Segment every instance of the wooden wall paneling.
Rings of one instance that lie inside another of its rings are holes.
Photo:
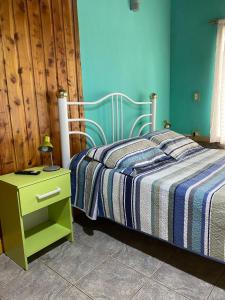
[[[58,85],[68,91],[69,99],[76,99],[73,97],[74,91],[77,96],[77,86],[76,77],[74,79],[74,73],[76,75],[76,71],[75,54],[74,56],[75,49],[74,38],[73,34],[70,34],[71,30],[73,33],[73,27],[74,27],[71,0],[62,1],[64,0],[54,0],[52,2],[52,6],[54,29],[55,43],[56,61],[58,80]],[[76,153],[81,151],[80,142],[80,137],[74,135],[71,139],[71,153]],[[73,107],[72,112],[76,112],[76,116],[80,115],[79,114],[79,107]],[[79,129],[79,124],[74,124],[70,127],[74,129]],[[72,80],[73,87],[69,86],[69,80]],[[75,116],[70,113],[71,118]],[[73,58],[71,55],[73,51]],[[70,56],[72,59],[70,61]]]
[[[53,23],[55,44],[56,64],[56,68],[59,88],[62,88],[68,91],[68,81],[67,77],[68,75],[67,71],[66,54],[66,44],[64,31],[63,16],[63,11],[62,6],[70,0],[63,1],[59,0],[52,0],[52,9]]]
[[[0,151],[0,174],[2,174],[4,169],[7,172],[12,172],[16,167],[16,163],[14,150],[13,145],[13,138],[10,118],[9,109],[8,96],[8,92],[6,83],[5,64],[3,56],[2,41],[0,36],[0,145],[4,145],[5,151]]]
[[[17,49],[15,40],[16,38],[15,31],[14,22],[12,14],[12,0],[8,0],[6,1],[0,1],[0,17],[2,36],[3,52],[5,63],[6,75],[7,81],[9,102],[11,121],[13,132],[14,146],[16,158],[16,168],[24,169],[26,167],[30,157],[28,145],[27,140],[27,133],[24,108],[22,91],[19,77],[18,72],[19,68],[18,57]]]
[[[78,100],[81,101],[83,100],[82,78],[81,60],[80,55],[80,45],[79,32],[78,15],[77,0],[72,0],[73,2],[73,10],[72,8],[73,14],[74,29],[75,39],[75,60],[76,64],[77,80]],[[81,138],[81,148],[84,149],[85,149],[86,145],[86,139],[83,135]],[[79,114],[80,118],[84,118],[84,110],[83,106],[79,106]],[[83,122],[80,126],[82,132],[83,131],[84,133],[85,129],[85,125]]]
[[[55,163],[60,164],[61,162],[60,137],[59,123],[58,108],[56,93],[58,89],[57,77],[56,66],[55,49],[54,38],[53,23],[51,7],[51,0],[40,0],[40,8],[42,24],[43,36],[44,51],[46,68],[46,74],[47,90],[46,94],[49,107],[50,123],[52,142],[54,146],[54,150],[53,155]]]
[[[52,7],[53,25],[54,31],[55,47],[57,75],[58,81],[58,86],[68,90],[67,77],[66,53],[65,42],[62,11],[62,4],[61,0],[52,0]],[[68,0],[64,0],[64,2],[68,2]]]
[[[29,153],[29,160],[28,165],[31,166],[40,165],[40,152],[37,150],[40,144],[39,126],[39,122],[37,112],[36,93],[35,95],[34,84],[33,69],[31,53],[30,38],[28,23],[27,9],[26,0],[13,0],[13,9],[15,25],[16,30],[15,34],[18,52],[19,64],[19,75],[21,78],[22,90],[24,102],[25,114],[28,137]]]
[[[67,66],[67,74],[68,92],[70,100],[78,101],[77,77],[76,63],[75,62],[76,58],[75,57],[76,53],[75,46],[75,37],[73,17],[73,6],[72,1],[63,1],[62,9],[63,13],[63,20],[65,39],[66,52]],[[71,136],[71,153],[76,153],[81,151],[81,141],[79,136]],[[78,107],[70,106],[70,118],[79,118],[79,111]],[[71,127],[72,130],[80,130],[79,124],[74,122]]]
[[[29,25],[29,30],[31,45],[31,49],[33,65],[33,69],[35,90],[37,102],[37,110],[39,122],[40,141],[42,141],[45,134],[50,135],[50,121],[49,116],[48,103],[46,100],[46,91],[47,87],[46,85],[45,64],[44,55],[43,42],[40,11],[39,1],[27,0],[28,17]],[[49,164],[49,157],[46,155],[42,155],[42,160],[44,164]]]
[[[50,133],[54,147],[54,162],[60,165],[61,159],[58,105],[56,94],[60,86],[68,90],[70,99],[77,100],[83,100],[82,91],[81,71],[80,60],[79,39],[78,23],[75,0],[0,0],[0,84],[0,173],[6,173],[18,169],[23,169],[31,165],[37,165],[46,160],[40,154],[37,149],[44,135]],[[85,144],[83,138],[81,148],[81,138],[77,137],[72,140],[72,153],[79,152]],[[71,117],[84,117],[83,108],[76,107],[71,112]],[[80,128],[77,124],[73,126],[74,130]],[[81,124],[82,130],[84,130],[84,124]]]
[[[39,1],[27,0],[28,12],[31,47],[33,64],[33,68],[35,88],[37,101],[37,106],[39,121],[39,125],[41,140],[45,134],[50,134],[50,121],[49,117],[48,104],[46,100],[46,89],[47,89],[46,85],[45,64],[44,56],[43,41],[41,23],[41,19],[39,5]]]

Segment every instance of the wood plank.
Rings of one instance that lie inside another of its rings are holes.
[[[63,22],[62,9],[62,5],[61,0],[53,0],[52,3],[52,14],[53,20],[54,36],[56,59],[57,76],[58,80],[58,86],[63,89],[68,90],[67,78],[67,74],[66,53],[65,43],[64,32]],[[65,0],[66,3],[69,0]]]
[[[80,45],[79,30],[78,15],[77,0],[72,0],[73,2],[73,19],[75,31],[75,58],[76,64],[77,80],[78,100],[81,101],[83,100],[82,78],[81,58],[80,57]],[[79,116],[80,118],[84,118],[84,108],[85,107],[81,106],[79,108]],[[86,148],[86,138],[83,136],[81,139],[81,148],[84,149]],[[81,124],[80,129],[83,132],[85,132],[85,125],[83,124]]]
[[[72,100],[77,101],[78,99],[77,83],[76,72],[75,51],[75,41],[74,39],[75,35],[74,30],[73,13],[72,11],[73,7],[72,2],[73,1],[69,0],[62,1],[62,5],[63,23],[65,40],[65,44],[67,69],[67,79],[69,98]],[[78,116],[77,112],[76,114],[76,118]]]
[[[40,12],[39,1],[33,0],[27,0],[27,4],[29,25],[29,30],[31,46],[32,58],[33,69],[35,89],[37,102],[37,109],[39,122],[39,126],[40,138],[42,142],[45,134],[50,135],[50,121],[49,116],[48,105],[46,95],[46,88],[47,90],[46,84],[45,65],[43,45],[43,40],[41,24],[41,19]],[[42,155],[43,164],[50,164],[49,156]]]
[[[16,160],[16,168],[20,168],[23,169],[27,167],[30,155],[27,140],[27,131],[25,121],[25,117],[23,100],[22,91],[20,83],[20,79],[18,73],[19,67],[18,60],[18,56],[15,39],[16,39],[15,31],[14,22],[12,14],[12,0],[8,0],[6,1],[0,1],[0,22],[2,33],[3,50],[3,54],[5,59],[5,64],[8,92],[11,121],[13,132],[14,145]]]
[[[74,99],[72,93],[77,95],[77,86],[76,77],[74,79],[74,73],[76,75],[74,40],[73,28],[74,26],[73,21],[72,8],[72,4],[71,0],[64,0],[66,1],[58,0],[54,0],[52,3],[52,7],[55,38],[56,63],[57,69],[58,81],[58,85],[64,89],[68,91],[69,99]],[[73,136],[71,139],[71,153],[74,154],[81,151],[80,142],[80,136]],[[76,113],[69,115],[77,118],[79,114],[79,107],[73,107],[72,111]],[[74,130],[79,129],[79,125],[77,123],[70,127]],[[68,84],[69,80],[75,80],[72,85],[73,86],[71,89],[71,84]],[[70,29],[71,33],[68,37],[68,31]],[[73,78],[68,79],[68,76],[73,76]],[[74,46],[71,48],[72,44]],[[74,67],[74,70],[71,68]],[[65,12],[65,8],[67,9]]]
[[[51,0],[40,0],[40,8],[42,25],[44,50],[46,74],[47,86],[47,90],[46,94],[49,107],[50,123],[52,143],[53,143],[54,149],[53,155],[55,163],[60,164],[61,162],[60,137],[59,121],[58,110],[58,106],[56,94],[58,87],[57,79],[56,64],[55,52],[54,37],[53,24],[51,8]]]
[[[73,6],[71,0],[63,1],[62,9],[63,13],[64,32],[65,38],[66,55],[67,67],[67,76],[68,88],[69,100],[74,101],[78,101],[77,78],[76,69],[75,46],[75,37],[73,17]],[[77,153],[81,151],[81,140],[79,136],[71,136],[71,153],[73,154]],[[70,106],[70,118],[79,118],[79,107]],[[72,123],[71,129],[75,131],[80,130],[80,127],[78,123]]]
[[[18,52],[19,66],[19,75],[21,78],[22,90],[24,102],[25,114],[28,137],[29,153],[30,155],[28,165],[31,166],[40,165],[40,153],[38,150],[40,143],[39,129],[38,122],[37,108],[36,97],[34,87],[33,69],[31,53],[30,44],[30,39],[28,26],[27,9],[26,0],[13,0],[13,9],[16,31],[16,40]]]
[[[61,0],[56,0],[52,1],[52,14],[53,18],[54,34],[55,47],[56,59],[56,65],[58,84],[59,88],[68,91],[67,69],[66,51],[65,40],[64,32],[63,15],[62,4]],[[63,1],[66,3],[68,0]]]
[[[8,92],[6,83],[5,64],[3,56],[2,41],[0,37],[0,174],[13,171],[16,167],[16,162],[14,150],[13,145],[13,139],[11,123],[10,118],[9,107],[8,96]],[[7,151],[4,150],[7,149]]]

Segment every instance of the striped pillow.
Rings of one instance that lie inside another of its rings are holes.
[[[162,143],[167,143],[165,142],[170,141],[178,139],[185,136],[178,133],[168,129],[164,129],[164,130],[155,131],[150,133],[148,133],[142,137],[146,138],[151,141],[157,145],[160,145]]]
[[[168,157],[159,148],[155,147],[155,144],[150,141],[146,139],[140,138],[133,138],[114,143],[105,146],[94,148],[88,153],[88,157],[94,160],[96,160],[104,164],[106,167],[111,168],[124,169],[124,168],[140,166],[145,166],[146,164],[150,164],[163,159],[165,159]]]
[[[183,158],[187,156],[188,154],[201,150],[202,148],[199,144],[181,134],[175,132],[167,129],[159,131],[157,131],[144,135],[146,136],[143,136],[156,145],[165,153],[178,160]]]

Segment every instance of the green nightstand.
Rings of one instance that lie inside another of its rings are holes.
[[[28,258],[42,249],[64,237],[73,242],[73,236],[72,219],[70,198],[71,194],[70,179],[70,171],[65,169],[61,169],[54,172],[46,172],[42,171],[39,175],[34,176],[30,175],[16,175],[13,173],[0,176],[0,214],[5,254],[26,270],[28,269]],[[47,212],[47,218],[34,226],[27,226],[31,228],[26,229],[26,219],[29,218],[35,220],[38,214]],[[42,167],[31,168],[37,170],[42,170]]]

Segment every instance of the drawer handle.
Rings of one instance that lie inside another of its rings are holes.
[[[36,195],[36,197],[38,200],[42,200],[49,197],[57,194],[61,192],[61,188],[57,187],[55,190],[48,192],[44,194],[38,195],[40,194]]]

